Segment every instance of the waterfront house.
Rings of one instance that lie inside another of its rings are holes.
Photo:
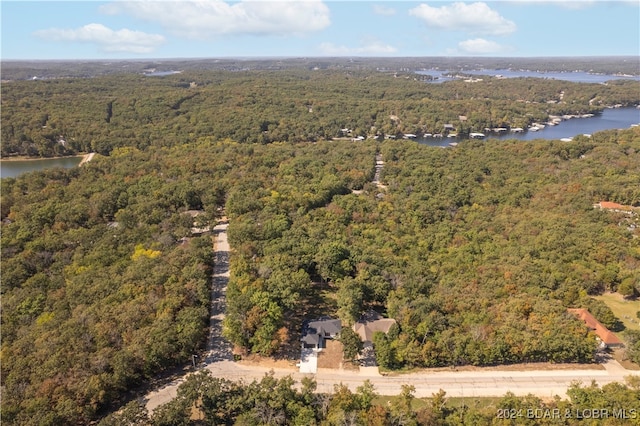
[[[613,202],[601,201],[593,206],[594,208],[608,211],[610,212],[621,213],[631,217],[637,216],[638,211],[639,209],[632,206],[618,204]]]

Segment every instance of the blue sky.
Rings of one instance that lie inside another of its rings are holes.
[[[2,0],[0,4],[1,22],[1,59],[96,59],[153,58],[370,56],[599,56],[622,55],[640,56],[640,1],[517,0],[464,2],[430,1],[241,0],[237,1],[212,0],[182,1],[13,1]]]

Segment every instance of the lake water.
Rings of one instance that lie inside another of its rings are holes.
[[[524,71],[504,69],[485,69],[481,70],[472,70],[460,72],[463,74],[490,76],[495,76],[499,75],[505,78],[531,77],[561,80],[582,83],[603,83],[607,81],[624,79],[631,80],[640,81],[640,76],[625,76],[601,74],[593,74],[586,72],[550,72]],[[432,83],[441,83],[454,80],[457,78],[446,76],[445,74],[455,73],[455,71],[445,70],[425,70],[415,72],[421,75],[429,75],[437,79],[427,82]]]
[[[165,76],[177,74],[181,73],[181,71],[156,71],[152,72],[148,72],[143,74],[145,76]]]
[[[82,156],[75,157],[70,157],[47,159],[21,160],[9,160],[0,161],[0,178],[15,177],[24,173],[46,169],[59,167],[66,168],[73,168],[78,166],[82,160]]]
[[[608,108],[601,113],[588,118],[574,118],[563,121],[557,125],[553,126],[548,125],[543,129],[536,132],[532,131],[526,131],[522,133],[517,133],[493,134],[484,132],[488,139],[504,139],[529,140],[539,139],[558,140],[565,138],[570,138],[584,134],[592,134],[599,131],[613,129],[626,129],[630,127],[634,124],[640,124],[640,109],[629,107],[625,108]],[[460,138],[434,138],[430,137],[415,139],[420,143],[426,144],[432,146],[446,147],[453,142],[460,142]]]
[[[627,108],[617,108],[605,109],[602,113],[589,118],[575,118],[563,121],[555,126],[547,126],[543,129],[536,132],[528,131],[521,133],[506,133],[501,135],[485,133],[488,139],[505,139],[530,140],[538,139],[557,140],[583,134],[592,134],[598,131],[613,129],[627,129],[633,124],[640,124],[640,109],[629,107]],[[0,177],[15,177],[23,173],[57,167],[70,168],[77,167],[83,158],[79,157],[71,157],[48,159],[5,161],[0,161]],[[431,146],[448,147],[450,143],[461,142],[460,138],[430,138],[416,138],[417,142]]]

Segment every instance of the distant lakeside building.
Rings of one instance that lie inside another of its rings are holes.
[[[633,214],[636,209],[635,207],[626,205],[622,205],[617,203],[605,201],[602,201],[594,205],[594,208],[599,208],[599,209],[611,211],[620,213]]]

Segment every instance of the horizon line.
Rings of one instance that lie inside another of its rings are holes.
[[[463,56],[429,55],[431,56],[366,56],[360,55],[338,56],[309,56],[295,55],[289,56],[285,55],[263,56],[221,56],[199,57],[170,57],[136,58],[50,58],[46,59],[32,58],[0,58],[0,62],[12,62],[29,61],[34,62],[57,61],[80,61],[111,62],[116,61],[127,62],[182,60],[261,60],[324,59],[373,59],[382,60],[387,59],[391,60],[396,59],[427,59],[431,58],[444,59],[566,59],[593,58],[632,58],[637,59],[640,65],[640,57],[630,54],[628,55],[557,55],[541,56],[537,55],[529,56],[475,56],[471,55]]]

